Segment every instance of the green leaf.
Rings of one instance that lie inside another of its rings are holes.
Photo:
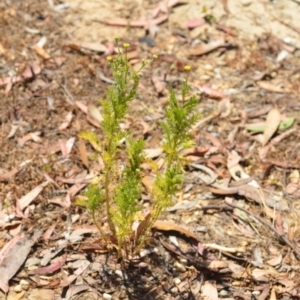
[[[280,122],[278,129],[279,130],[284,130],[290,128],[293,124],[295,120],[295,118],[291,117],[289,118],[287,118]],[[245,127],[248,131],[259,132],[264,132],[265,128],[265,124],[263,124],[261,125],[255,126],[249,125]]]
[[[284,130],[290,128],[293,124],[295,120],[295,118],[291,117],[289,118],[284,119],[286,120],[281,121],[281,122],[278,129],[280,130]]]

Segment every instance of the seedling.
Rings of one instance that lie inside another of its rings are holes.
[[[88,140],[101,153],[105,166],[103,172],[88,187],[84,195],[88,200],[78,200],[78,204],[85,206],[88,210],[103,239],[108,240],[107,234],[103,231],[100,216],[104,208],[111,234],[116,241],[114,245],[117,249],[119,258],[126,257],[130,254],[139,252],[144,245],[147,237],[154,223],[168,207],[172,204],[172,200],[182,183],[185,161],[181,154],[182,150],[190,147],[194,144],[188,132],[200,117],[196,110],[198,100],[196,96],[188,97],[190,87],[188,83],[188,75],[183,82],[181,90],[181,100],[178,99],[174,91],[170,88],[170,97],[166,107],[166,117],[164,121],[160,122],[164,135],[161,145],[165,153],[165,163],[161,170],[155,162],[146,158],[143,151],[145,144],[143,139],[133,139],[130,130],[121,130],[120,125],[124,120],[128,112],[128,104],[136,97],[141,71],[149,62],[143,61],[140,69],[136,71],[132,70],[128,61],[127,54],[128,44],[123,44],[123,51],[119,48],[117,39],[118,53],[115,58],[109,57],[107,59],[114,76],[115,84],[107,90],[106,97],[102,102],[103,112],[102,130],[104,134],[101,138],[92,132],[80,132],[79,137]],[[152,202],[149,214],[144,217],[140,203],[142,188],[142,180],[143,174],[142,163],[148,163],[155,175],[153,185],[150,191]],[[121,163],[119,158],[122,151],[122,157],[126,156],[126,161]],[[133,229],[135,223],[141,223],[136,231]],[[189,73],[190,67],[188,66],[184,69]]]

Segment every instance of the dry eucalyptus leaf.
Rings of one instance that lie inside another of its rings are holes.
[[[280,112],[277,108],[273,108],[268,114],[267,116],[264,133],[263,136],[264,137],[263,140],[262,145],[265,146],[269,141],[275,132],[276,132],[281,121],[281,116]]]

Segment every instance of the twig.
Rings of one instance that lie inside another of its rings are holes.
[[[72,95],[69,91],[66,86],[60,83],[61,88],[62,88],[67,96],[67,97],[70,101],[68,102],[71,103],[73,106],[74,104],[74,99]]]
[[[238,209],[253,217],[266,226],[272,231],[287,245],[291,248],[298,257],[300,257],[300,251],[295,248],[295,247],[289,239],[282,233],[282,234],[278,232],[275,228],[263,219],[260,217],[253,214],[245,209],[238,206],[234,205],[230,203],[225,200],[225,204],[233,208]]]

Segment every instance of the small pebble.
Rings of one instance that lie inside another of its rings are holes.
[[[175,269],[180,272],[182,272],[182,273],[186,271],[186,270],[185,266],[178,262],[175,262],[174,265]]]
[[[109,294],[104,293],[103,295],[103,299],[107,300],[111,300],[112,298],[113,297]]]
[[[174,284],[176,284],[177,285],[181,283],[181,282],[180,278],[174,278],[173,280]]]
[[[20,282],[20,285],[24,291],[27,291],[29,289],[29,285],[30,286],[28,281],[22,279]]]
[[[227,290],[224,289],[219,292],[219,296],[227,296],[230,292]]]
[[[22,285],[16,285],[18,286],[15,286],[13,290],[17,293],[23,292],[21,291],[23,290],[21,286]]]

